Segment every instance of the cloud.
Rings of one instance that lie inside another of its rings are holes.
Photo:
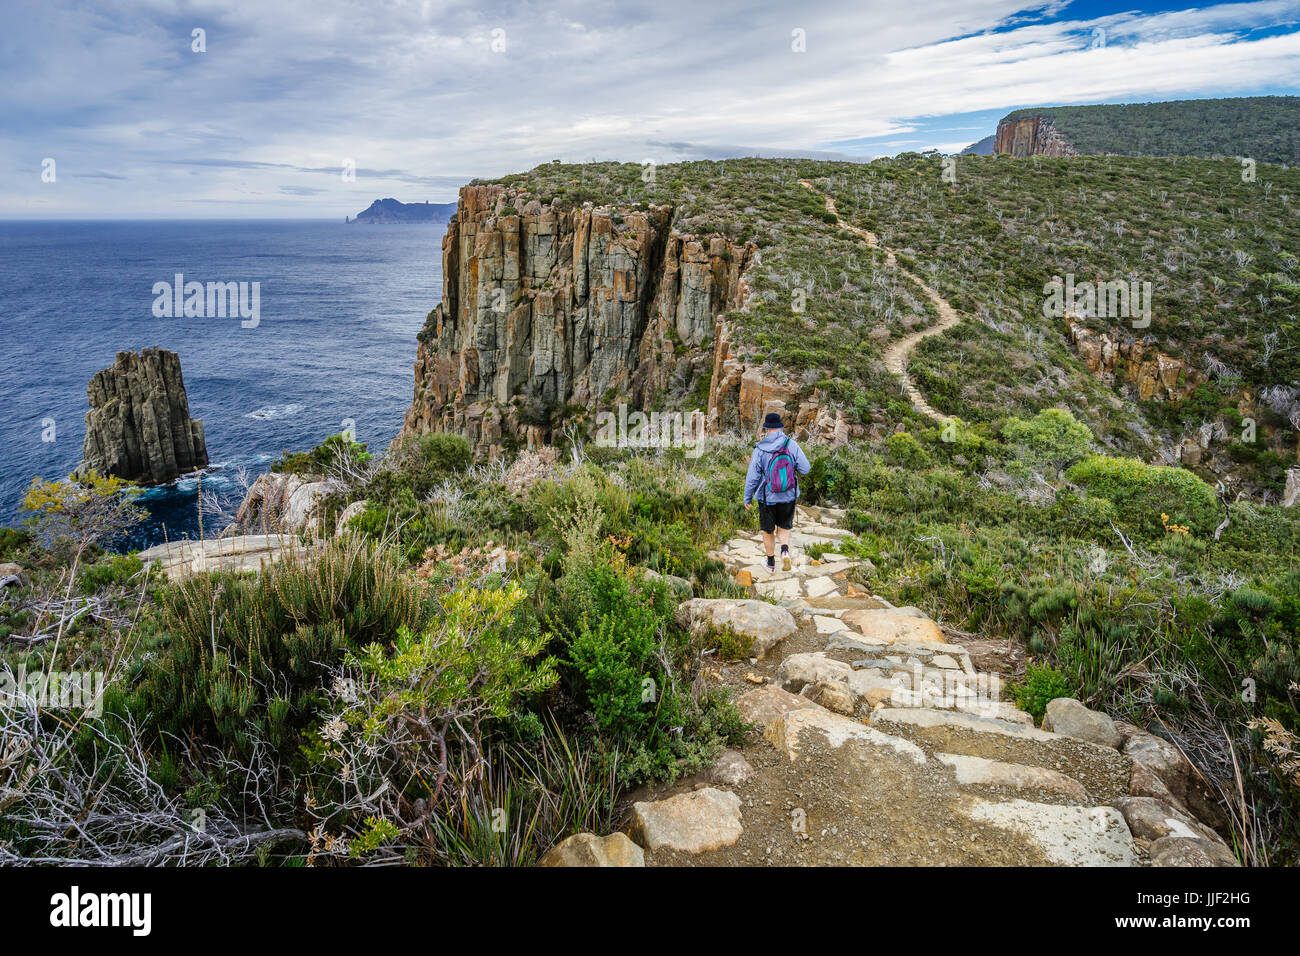
[[[66,215],[183,215],[187,205],[263,206],[262,215],[333,216],[362,209],[378,196],[449,202],[460,184],[559,159],[666,160],[750,155],[852,158],[980,139],[1000,112],[1027,105],[1127,101],[1291,91],[1300,79],[1300,2],[1226,3],[1186,10],[1079,16],[1073,3],[1014,0],[930,0],[924,12],[883,0],[810,0],[797,6],[765,0],[665,1],[633,11],[596,0],[559,0],[543,5],[436,0],[355,4],[341,0],[251,0],[218,4],[209,0],[48,0],[11,19],[1,40],[0,215],[22,215],[36,204]],[[45,155],[59,159],[59,183],[44,185],[32,171]],[[192,29],[206,30],[206,53],[191,52]],[[356,166],[355,181],[339,175],[348,160]]]

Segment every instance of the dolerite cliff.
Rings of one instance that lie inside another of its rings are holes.
[[[113,365],[95,374],[87,387],[90,409],[85,418],[86,429],[80,473],[93,470],[102,475],[111,475],[146,484],[161,484],[208,465],[202,422],[191,418],[178,354],[152,347],[141,352],[119,352]]]
[[[1017,118],[1008,117],[1000,120],[995,136],[994,153],[1005,153],[1020,158],[1038,155],[1053,157],[1077,156],[1077,151],[1056,127],[1050,118],[1041,116],[1030,116]]]
[[[443,297],[419,338],[413,399],[399,438],[427,431],[453,431],[467,436],[478,457],[493,457],[509,442],[542,445],[559,422],[553,411],[569,409],[578,415],[613,409],[620,400],[646,410],[682,401],[701,375],[716,374],[713,343],[726,337],[724,313],[743,308],[748,291],[743,277],[758,253],[754,244],[739,245],[721,236],[684,235],[672,227],[673,208],[664,204],[628,211],[607,206],[557,209],[501,185],[475,185],[462,188],[458,209],[443,240]],[[720,395],[716,377],[710,397],[710,426],[715,429],[738,424],[736,396]],[[745,369],[729,367],[725,374],[738,393]]]

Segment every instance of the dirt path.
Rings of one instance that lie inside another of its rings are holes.
[[[839,215],[833,198],[819,192],[823,196],[827,211],[835,215],[839,226],[863,239],[871,247],[885,251],[887,263],[919,286],[935,307],[940,318],[934,325],[910,334],[890,344],[884,354],[884,363],[888,371],[900,376],[904,392],[913,406],[922,414],[938,422],[945,422],[949,417],[940,413],[930,405],[913,383],[907,373],[907,361],[912,350],[924,339],[942,333],[958,324],[963,317],[920,277],[899,265],[893,251],[881,245],[876,234],[845,221]],[[814,192],[818,192],[809,181],[800,179],[800,185]]]

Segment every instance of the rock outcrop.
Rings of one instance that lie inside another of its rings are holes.
[[[281,535],[242,535],[229,537],[174,541],[139,551],[139,559],[146,565],[155,565],[172,581],[182,580],[191,575],[210,571],[255,572],[274,562],[286,559],[303,559],[316,552],[316,546],[304,546],[291,536]]]
[[[1072,318],[1067,318],[1067,331],[1085,366],[1106,384],[1128,383],[1135,387],[1135,397],[1143,400],[1172,401],[1187,398],[1206,378],[1205,373],[1181,360],[1158,351],[1136,336],[1092,330]]]
[[[462,188],[459,205],[443,241],[443,297],[420,336],[413,397],[400,437],[439,429],[467,436],[478,457],[494,457],[509,442],[535,448],[550,439],[550,410],[568,407],[613,411],[618,399],[646,409],[665,392],[680,396],[716,366],[710,344],[726,334],[723,312],[743,308],[748,292],[743,275],[757,257],[757,246],[732,242],[721,236],[695,236],[672,228],[673,209],[665,204],[624,211],[608,206],[559,209],[515,189],[497,185],[473,185]]]
[[[1061,157],[1078,155],[1077,151],[1057,128],[1050,118],[1042,116],[1031,116],[1016,118],[1008,117],[1000,120],[995,136],[993,151],[1021,158],[1037,155],[1052,157]]]
[[[335,482],[321,478],[305,478],[298,475],[272,472],[260,475],[250,487],[238,509],[229,533],[258,534],[294,534],[306,531],[325,531],[322,522],[326,497],[339,486]],[[362,509],[355,509],[349,518]]]
[[[207,467],[208,459],[202,422],[191,418],[178,354],[154,347],[139,352],[119,352],[113,365],[95,374],[87,388],[90,409],[85,418],[86,433],[79,472],[94,471],[146,484],[164,484],[183,474]]]

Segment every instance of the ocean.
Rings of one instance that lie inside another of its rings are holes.
[[[19,505],[32,477],[58,478],[73,470],[81,458],[89,378],[113,363],[116,352],[157,346],[179,354],[192,416],[203,420],[210,465],[203,477],[205,491],[230,491],[241,469],[252,476],[266,471],[283,450],[306,450],[353,421],[357,440],[381,451],[397,433],[411,396],[417,333],[441,294],[441,241],[446,225],[351,225],[333,221],[0,221],[0,526],[20,521]],[[155,318],[155,282],[172,283],[178,272],[188,281],[260,283],[260,322],[246,329],[239,318]],[[151,515],[126,543],[135,548],[197,534],[197,480],[186,477],[171,485],[148,490],[140,501]]]

